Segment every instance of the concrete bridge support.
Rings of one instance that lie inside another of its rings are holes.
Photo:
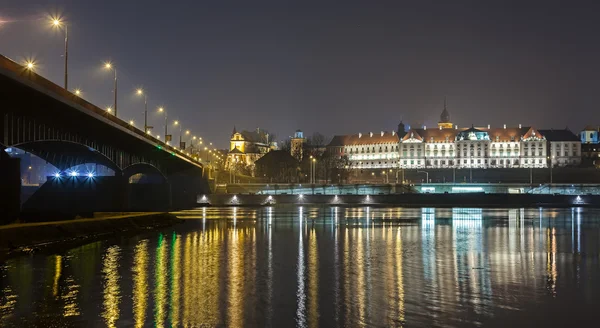
[[[13,222],[18,217],[20,210],[20,190],[21,186],[20,173],[20,159],[10,158],[0,147],[0,224],[7,224]]]

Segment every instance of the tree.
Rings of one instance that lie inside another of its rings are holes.
[[[285,151],[289,153],[291,153],[291,140],[289,137],[281,142],[281,144],[279,148],[280,150]]]

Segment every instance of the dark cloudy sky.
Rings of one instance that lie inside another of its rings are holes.
[[[568,126],[577,132],[585,124],[600,124],[600,6],[599,1],[449,1],[443,0],[281,1],[165,1],[1,0],[0,8],[0,53],[19,60],[32,55],[39,61],[41,74],[62,85],[62,38],[43,20],[46,14],[59,12],[68,20],[70,39],[70,86],[82,88],[87,99],[102,107],[112,104],[110,75],[99,68],[103,60],[112,59],[120,70],[120,117],[143,122],[143,104],[132,95],[136,86],[143,86],[149,94],[152,124],[159,127],[162,123],[154,108],[163,104],[169,111],[169,116],[183,121],[185,127],[222,147],[226,145],[233,126],[248,129],[259,127],[271,130],[281,139],[299,128],[309,134],[316,131],[329,135],[394,129],[400,119],[413,124],[435,125],[446,95],[452,120],[459,125],[532,125],[543,128]]]

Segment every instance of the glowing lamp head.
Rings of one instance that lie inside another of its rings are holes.
[[[112,107],[108,106],[110,107],[107,107],[106,111],[107,109],[107,112],[111,113],[109,112],[112,112]]]
[[[112,64],[110,62],[106,62],[105,64],[105,68],[108,69],[112,69]]]
[[[190,134],[190,131],[188,130],[187,129],[185,133],[187,134],[185,135],[188,135]]]
[[[174,121],[174,125],[178,125],[180,123],[177,121],[178,120]]]
[[[70,172],[69,171],[69,175],[73,177],[74,177],[78,176],[78,172],[74,170]]]
[[[60,178],[61,174],[59,172],[55,172],[57,173],[54,173],[54,177],[56,178]]]
[[[75,88],[74,93],[79,96],[80,94],[81,96],[81,90],[80,89],[76,89]]]
[[[94,177],[94,173],[90,172],[87,174],[88,179],[89,178],[93,178]]]
[[[141,89],[137,89],[136,93],[138,94],[136,95],[143,95],[143,90]]]
[[[29,61],[27,62],[26,63],[26,67],[28,70],[32,70],[36,67],[35,66],[34,62],[30,61]]]
[[[129,123],[130,125],[134,125],[134,121],[132,120],[130,120]]]

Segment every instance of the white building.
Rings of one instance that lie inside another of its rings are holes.
[[[335,136],[327,146],[330,150],[342,156],[346,155],[350,161],[352,168],[362,169],[389,168],[398,168],[399,148],[398,136],[395,131],[387,132],[382,132],[378,133],[359,134],[351,135]]]
[[[505,127],[493,128],[489,126],[485,127],[458,128],[450,122],[448,113],[445,108],[437,128],[430,129],[426,127],[405,131],[402,121],[398,128],[398,134],[385,132],[353,135],[335,136],[328,147],[341,156],[347,155],[353,169],[399,168],[414,169],[429,168],[547,168],[552,157],[553,166],[579,165],[581,161],[581,142],[570,130],[538,130],[533,127]]]
[[[549,146],[549,150],[548,157],[551,161],[554,167],[575,166],[581,164],[582,155],[581,150],[581,140],[568,129],[558,130],[551,129],[549,130],[539,130],[545,136]]]

